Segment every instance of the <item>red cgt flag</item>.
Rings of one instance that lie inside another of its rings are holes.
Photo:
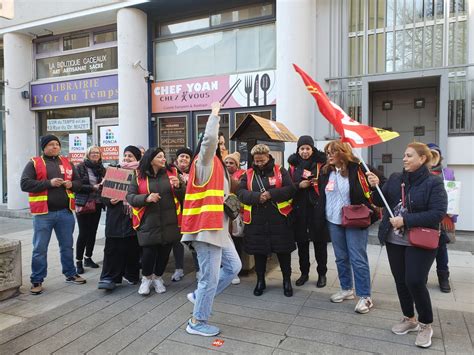
[[[321,114],[330,122],[341,137],[341,140],[348,143],[353,147],[367,147],[390,140],[399,136],[398,132],[389,131],[382,129],[361,124],[350,117],[336,104],[329,99],[324,91],[311,77],[295,64],[293,64],[295,69],[301,76],[305,85],[316,101]]]

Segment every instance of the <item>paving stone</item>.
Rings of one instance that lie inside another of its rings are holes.
[[[237,340],[229,338],[224,334],[213,337],[206,337],[187,334],[184,329],[177,329],[174,333],[170,335],[169,339],[174,341],[187,343],[196,346],[203,347],[207,349],[213,349],[212,342],[216,339],[220,339],[224,340],[224,344],[218,349],[227,353],[236,354],[271,354],[274,348],[256,344],[242,340]]]
[[[286,324],[291,324],[295,317],[295,315],[290,315],[290,314],[253,308],[243,307],[236,305],[221,303],[217,300],[213,305],[213,309],[215,312],[217,311],[230,314],[239,315],[255,319],[259,319]]]
[[[462,313],[458,312],[442,310],[438,310],[439,320],[440,318],[441,329],[444,341],[445,350],[449,353],[469,353],[473,354],[474,350],[471,338],[464,318]]]
[[[93,353],[102,352],[119,351],[127,344],[119,345],[123,342],[116,343],[121,336],[119,333],[123,333],[125,329],[142,317],[172,298],[176,297],[177,293],[188,285],[183,283],[180,288],[174,290],[174,292],[168,289],[168,292],[160,295],[153,295],[143,299],[143,301],[136,304],[113,317],[109,320],[97,327],[92,329],[81,337],[69,343],[57,352],[67,354],[81,351],[86,352],[92,349]],[[177,304],[182,304],[185,302],[184,298]]]
[[[285,297],[286,296],[282,295],[282,302],[267,301],[264,296],[256,297],[252,298],[233,295],[225,294],[221,294],[216,298],[219,302],[259,309],[263,309],[273,311],[277,311],[282,313],[295,314],[299,311],[300,307],[295,305],[289,304],[283,302]]]
[[[272,355],[291,355],[306,354],[302,352],[297,352],[293,350],[292,351],[280,349],[274,349],[272,353]],[[305,352],[308,353],[308,352],[309,351]]]
[[[178,355],[187,354],[200,355],[204,355],[220,353],[225,354],[225,352],[220,351],[219,348],[213,349],[208,349],[179,342],[168,340],[164,340],[160,345],[153,349],[152,353],[161,354]]]
[[[12,326],[13,325],[20,323],[25,320],[25,318],[11,315],[3,313],[0,313],[0,331],[2,331],[2,330]]]
[[[331,355],[335,354],[342,355],[353,355],[374,354],[371,352],[366,352],[348,348],[346,347],[322,343],[312,341],[308,340],[295,338],[291,337],[287,337],[280,345],[277,350],[283,349],[289,352],[282,354],[324,354]],[[274,354],[278,354],[275,350]]]
[[[186,303],[176,310],[168,310],[168,314],[165,314],[158,320],[153,312],[148,313],[144,318],[144,320],[148,325],[153,323],[153,327],[149,327],[144,332],[142,328],[142,334],[121,351],[118,354],[130,354],[135,355],[153,351],[158,345],[187,321],[191,314],[192,306]],[[189,342],[185,342],[191,345],[196,345]]]
[[[250,329],[255,332],[261,332],[274,334],[279,335],[284,335],[289,325],[286,324],[274,322],[253,318],[245,317],[237,315],[226,313],[213,311],[212,322],[240,328]]]
[[[362,351],[389,354],[401,354],[405,353],[416,354],[425,354],[427,353],[440,354],[444,351],[441,340],[437,339],[433,339],[433,345],[429,350],[417,348],[414,344],[414,337],[412,346],[397,343],[393,343],[388,341],[372,339],[365,337],[340,334],[336,337],[332,331],[325,331],[291,325],[286,333],[290,337],[299,338],[308,340],[319,343],[322,343],[345,347]]]

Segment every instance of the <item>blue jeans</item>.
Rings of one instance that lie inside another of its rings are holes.
[[[328,222],[328,226],[335,255],[339,279],[342,290],[349,290],[353,288],[353,274],[354,276],[356,295],[360,297],[370,297],[371,291],[370,271],[367,253],[368,233],[368,229],[352,228],[347,228]]]
[[[192,244],[197,253],[200,271],[200,277],[197,288],[195,292],[196,301],[194,307],[193,316],[200,321],[207,321],[211,313],[213,303],[215,296],[219,294],[227,287],[240,271],[242,266],[239,256],[229,235],[224,242],[224,246],[220,247],[208,243],[196,241]]]
[[[62,273],[67,277],[74,276],[76,272],[73,259],[73,233],[75,225],[75,219],[72,212],[64,208],[63,210],[55,211],[42,215],[35,215],[33,219],[33,229],[34,227],[32,261],[31,265],[32,269],[32,273],[30,278],[32,283],[42,283],[47,274],[47,255],[48,247],[53,229],[54,229],[58,242],[60,250],[60,257],[62,268]]]

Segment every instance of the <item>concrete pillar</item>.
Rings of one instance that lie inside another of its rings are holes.
[[[147,17],[145,13],[137,9],[125,8],[119,10],[117,16],[118,67],[119,105],[119,123],[120,131],[119,138],[120,152],[128,145],[140,145],[148,147],[148,85],[146,80],[144,79],[147,73],[139,67],[147,68]],[[140,63],[135,66],[134,63]]]
[[[33,54],[31,37],[22,34],[8,33],[3,36],[4,46],[4,59],[5,81],[9,83],[5,85],[5,110],[10,112],[5,114],[6,145],[7,161],[7,177],[8,209],[20,209],[28,207],[28,195],[20,190],[20,182],[21,174],[28,160],[33,156],[37,155],[37,146],[35,114],[29,109],[29,100],[21,98],[21,92],[29,89],[28,84],[33,78]]]
[[[277,68],[276,72],[277,94],[276,119],[287,126],[296,136],[305,135],[314,136],[315,118],[315,101],[308,93],[300,77],[294,70],[292,64],[295,63],[313,77],[315,73],[314,52],[315,32],[315,0],[276,0],[276,24]],[[285,157],[296,151],[296,144],[286,143]]]

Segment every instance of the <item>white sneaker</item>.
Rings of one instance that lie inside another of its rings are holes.
[[[331,296],[330,298],[331,302],[335,303],[339,303],[345,300],[352,299],[354,299],[354,294],[352,289],[348,290],[343,290],[339,291]]]
[[[141,295],[148,295],[150,292],[150,288],[152,284],[153,279],[149,279],[143,275],[141,284],[138,291],[138,293]]]
[[[195,304],[196,300],[195,292],[192,292],[187,294],[187,299],[193,304]]]
[[[158,293],[162,293],[166,292],[166,288],[163,281],[162,277],[157,277],[152,280],[153,286],[154,287],[156,292]]]
[[[355,312],[363,314],[368,313],[371,307],[372,308],[373,307],[373,303],[370,297],[361,297],[358,302],[355,308]]]
[[[240,284],[241,281],[239,277],[237,276],[230,282],[234,285],[236,285]]]
[[[415,345],[419,347],[426,348],[430,347],[432,343],[433,330],[431,326],[431,324],[424,324],[420,322],[419,324],[420,326],[415,342]]]
[[[184,277],[184,273],[183,269],[176,269],[174,273],[171,278],[171,281],[179,281]]]

